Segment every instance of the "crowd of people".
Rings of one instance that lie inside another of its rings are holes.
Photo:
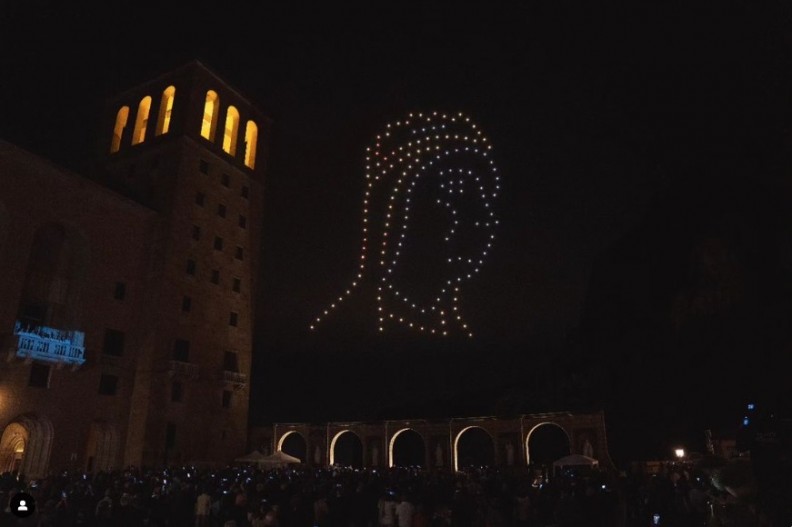
[[[219,470],[178,467],[154,470],[130,468],[123,471],[92,474],[64,471],[36,481],[26,481],[23,476],[9,473],[0,476],[0,494],[7,505],[16,492],[26,492],[35,499],[36,511],[29,519],[15,519],[7,506],[0,520],[1,525],[71,526],[230,527],[257,526],[302,527],[381,527],[622,526],[680,526],[773,525],[711,482],[712,478],[684,467],[666,468],[658,474],[614,474],[596,471],[566,471],[549,477],[538,470],[480,467],[457,472],[413,468],[371,469],[294,467],[266,470],[249,467],[229,467]]]

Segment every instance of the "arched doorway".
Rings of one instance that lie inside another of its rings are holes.
[[[388,451],[388,457],[389,467],[398,466],[398,467],[417,466],[423,467],[426,462],[426,449],[423,437],[413,429],[406,428],[396,432],[391,438]]]
[[[330,465],[351,466],[357,468],[361,468],[363,464],[363,445],[361,439],[353,432],[349,430],[344,430],[339,432],[333,437],[330,447]]]
[[[53,427],[51,422],[45,417],[32,414],[26,414],[16,418],[6,426],[0,439],[0,471],[15,470],[29,479],[42,477],[47,474],[53,438]]]
[[[307,446],[306,441],[300,433],[295,431],[288,431],[278,440],[277,450],[298,458],[304,463],[307,461]]]
[[[102,421],[96,421],[91,424],[86,452],[86,472],[110,471],[118,467],[117,462],[119,450],[119,435],[115,426]]]
[[[23,457],[26,450],[29,438],[27,429],[18,423],[11,423],[5,429],[0,440],[0,473],[7,472],[16,472],[20,470]]]
[[[528,465],[549,466],[556,460],[570,454],[570,441],[567,432],[559,425],[549,422],[545,422],[534,426],[529,432],[526,439],[526,457]]]
[[[456,436],[454,440],[454,468],[458,471],[471,466],[490,466],[494,464],[495,460],[495,452],[494,442],[489,433],[482,428],[475,426],[470,426],[460,431]]]

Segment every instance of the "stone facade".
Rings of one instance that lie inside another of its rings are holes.
[[[269,123],[245,98],[199,63],[192,63],[108,100],[97,167],[86,176],[74,174],[8,143],[0,143],[0,180],[5,188],[0,198],[0,333],[3,349],[0,378],[0,470],[17,469],[34,478],[53,468],[113,468],[125,465],[200,462],[220,465],[243,453],[247,439],[248,389],[252,359],[252,330],[261,228],[263,179]],[[203,125],[208,91],[214,93],[213,122]]]

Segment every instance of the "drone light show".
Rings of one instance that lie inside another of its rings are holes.
[[[462,113],[432,113],[410,113],[405,119],[389,123],[365,151],[365,189],[362,202],[362,233],[359,260],[355,276],[347,288],[314,319],[310,327],[313,331],[362,284],[366,275],[375,283],[377,330],[383,333],[389,325],[399,325],[417,332],[446,336],[456,333],[472,337],[474,333],[462,315],[461,300],[465,285],[479,275],[493,245],[498,221],[493,205],[500,191],[497,168],[492,157],[492,146],[480,128]]]

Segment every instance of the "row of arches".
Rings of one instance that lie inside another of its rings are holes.
[[[220,97],[216,91],[208,90],[205,96],[200,134],[205,139],[214,143],[221,110],[220,105]],[[224,152],[235,157],[237,153],[241,119],[239,111],[235,106],[231,105],[226,107],[221,145]],[[176,87],[171,85],[164,89],[161,95],[155,130],[155,136],[167,134],[170,127],[176,92]],[[146,141],[153,98],[148,95],[142,98],[138,104],[131,139],[131,145],[137,145]],[[247,120],[244,130],[244,164],[251,169],[255,169],[258,138],[258,127],[254,120]],[[130,106],[123,106],[117,111],[111,144],[110,153],[115,153],[120,150],[125,131],[129,122]]]
[[[380,458],[379,448],[376,443],[366,450],[363,439],[353,430],[347,429],[339,431],[331,438],[327,454],[328,464],[361,467],[367,465],[377,466],[381,463],[390,467],[424,466],[429,465],[441,466],[445,465],[446,446],[438,442],[429,445],[422,434],[412,428],[403,428],[392,435],[387,445],[386,457]],[[469,426],[458,432],[451,442],[452,462],[456,471],[472,466],[496,465],[496,454],[495,439],[483,427]],[[524,446],[528,464],[546,465],[570,453],[570,439],[564,429],[553,423],[543,423],[536,426],[529,432]],[[307,440],[300,432],[293,430],[285,433],[279,438],[276,448],[305,462],[321,464],[322,456],[318,446],[314,446],[314,452],[309,452]],[[507,442],[506,451],[502,455],[508,465],[516,464],[515,446]]]

